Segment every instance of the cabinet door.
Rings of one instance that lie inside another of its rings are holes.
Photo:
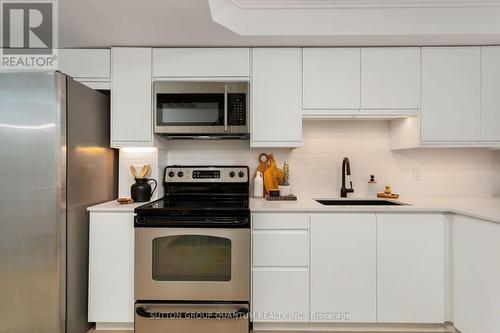
[[[152,145],[152,94],[151,59],[152,57],[150,48],[112,48],[111,53],[111,141],[113,147],[128,146],[148,146]]]
[[[252,96],[251,127],[251,147],[297,147],[301,145],[302,130],[300,70],[301,54],[299,48],[254,48],[253,53],[253,63],[251,92]]]
[[[464,216],[454,215],[453,221],[453,325],[463,333],[492,332],[500,332],[500,263],[499,259],[500,249],[500,225]]]
[[[444,262],[444,218],[441,214],[393,213],[377,213],[377,322],[410,323],[444,323],[444,297],[445,293]]]
[[[481,111],[481,140],[486,141],[500,141],[500,47],[496,46],[490,47],[482,47],[482,66]]]
[[[106,323],[110,322],[119,323],[134,323],[134,229],[133,224],[134,214],[126,212],[92,212],[90,216],[89,261],[89,322]]]
[[[93,78],[95,79],[100,78],[109,80],[110,76],[110,49],[59,49],[59,58],[58,63],[60,71],[71,76],[76,79],[88,79]]]
[[[418,110],[420,107],[420,77],[421,73],[420,64],[420,48],[415,47],[411,48],[361,48],[361,112],[373,112],[369,109],[377,109],[381,111],[400,110]]]
[[[360,48],[303,48],[303,109],[338,109],[343,110],[350,109],[358,110],[360,107]],[[304,110],[304,114],[314,114],[319,112],[309,111]]]
[[[248,48],[160,48],[153,51],[154,77],[248,77],[249,73],[250,65]]]
[[[421,140],[425,142],[476,142],[480,140],[480,116],[481,56],[479,47],[443,47],[439,48],[422,48],[422,97],[421,120]]]
[[[324,214],[311,214],[311,263],[310,267],[311,285],[311,321],[347,321],[341,317],[346,314],[351,322],[376,322],[376,221],[374,213],[340,213]],[[321,317],[321,314],[336,314],[333,316]]]
[[[254,314],[253,322],[275,322],[308,321],[309,295],[309,274],[306,268],[254,268],[252,275],[252,311]]]

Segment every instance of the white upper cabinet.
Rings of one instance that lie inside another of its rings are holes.
[[[360,48],[303,48],[303,106],[305,115],[311,114],[317,115],[333,113],[327,109],[341,110],[337,113],[345,113],[345,110],[359,110],[360,106]]]
[[[406,110],[416,112],[420,107],[420,77],[421,73],[420,58],[420,48],[416,47],[412,47],[390,48],[387,47],[383,48],[361,48],[361,111],[369,113],[375,110],[391,112],[393,110]]]
[[[377,213],[377,316],[378,322],[400,323],[444,323],[445,268],[444,219],[443,214],[389,213]]]
[[[151,75],[152,55],[150,48],[112,48],[111,53],[111,143],[112,147],[129,146],[151,146],[153,141],[152,124],[152,79]]]
[[[94,89],[109,89],[110,71],[110,49],[58,49],[58,68],[61,72],[69,75],[78,81]]]
[[[422,98],[421,121],[421,141],[426,142],[479,142],[481,129],[481,47],[431,47],[422,49]]]
[[[253,48],[253,61],[251,87],[251,147],[297,147],[301,145],[302,129],[301,88],[301,52],[299,48]]]
[[[500,141],[500,47],[496,46],[482,47],[482,75],[481,108],[481,140],[486,141]]]
[[[250,73],[250,57],[248,48],[159,48],[153,50],[153,77],[248,77]]]
[[[311,300],[311,312],[318,314],[342,313],[349,316],[349,318],[336,317],[318,318],[311,317],[312,321],[343,322],[376,322],[376,218],[374,213],[317,213],[310,215],[311,249],[310,280]]]

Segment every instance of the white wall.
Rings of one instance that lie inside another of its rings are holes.
[[[488,197],[492,195],[493,187],[493,177],[492,152],[485,149],[419,149],[393,152],[389,150],[389,123],[384,121],[305,121],[303,128],[303,147],[294,150],[282,149],[250,149],[247,141],[206,141],[172,140],[167,143],[168,147],[167,151],[160,151],[160,160],[166,160],[168,164],[190,164],[194,165],[217,164],[236,164],[249,165],[254,171],[257,164],[257,157],[262,152],[273,152],[279,165],[286,161],[290,164],[292,191],[298,195],[329,196],[338,196],[341,182],[341,163],[344,155],[350,158],[355,192],[354,196],[365,196],[369,175],[374,173],[380,183],[392,185],[393,191],[407,197],[425,196],[436,197]],[[421,180],[413,180],[413,168],[420,172]],[[160,163],[160,168],[166,165]]]

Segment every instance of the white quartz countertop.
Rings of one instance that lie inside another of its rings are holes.
[[[121,204],[116,201],[117,200],[114,200],[110,201],[95,205],[88,207],[87,210],[93,212],[133,212],[135,208],[143,205],[147,203],[147,202],[134,203],[128,204]]]
[[[315,201],[313,197],[304,196],[295,201],[267,201],[263,199],[250,198],[250,208],[252,212],[362,212],[447,212],[459,214],[494,222],[500,223],[500,198],[403,198],[399,201],[406,204],[401,206],[361,206],[337,205],[331,206],[323,205]],[[115,200],[88,207],[88,211],[98,212],[133,212],[135,208],[145,204],[145,202],[128,204],[120,204]],[[317,198],[320,199],[339,199],[337,198]],[[352,198],[355,200],[364,198]]]
[[[317,212],[375,212],[379,211],[384,212],[411,212],[415,211],[424,212],[449,212],[500,223],[500,198],[401,198],[399,201],[406,204],[401,206],[373,206],[323,205],[317,202],[311,197],[299,197],[297,201],[267,201],[263,199],[256,199],[252,198],[250,201],[250,208],[252,212],[269,212],[290,211]],[[340,199],[338,198],[317,198],[320,199]],[[354,200],[364,198],[351,198]]]

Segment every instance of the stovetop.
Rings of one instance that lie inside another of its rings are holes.
[[[194,167],[168,166],[165,170],[165,175],[163,184],[165,189],[165,197],[134,209],[136,214],[135,225],[137,227],[248,227],[250,218],[249,201],[249,186],[248,167],[237,166],[230,167],[198,166]]]

